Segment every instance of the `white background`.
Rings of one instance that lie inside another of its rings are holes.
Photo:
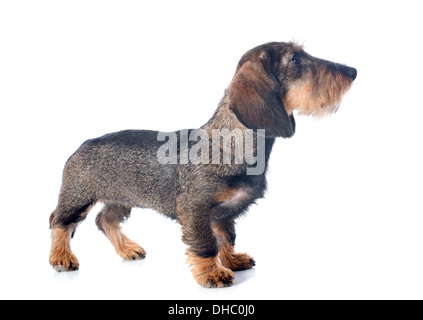
[[[1,147],[0,298],[53,299],[393,299],[423,298],[423,169],[422,34],[421,3],[417,1],[208,1],[0,1],[0,73]],[[177,224],[151,211],[135,209],[123,230],[148,251],[145,261],[123,262],[94,224],[97,206],[77,231],[71,245],[81,264],[80,272],[56,274],[47,262],[50,247],[49,216],[56,205],[64,162],[84,140],[110,132],[132,128],[166,131],[199,127],[210,118],[232,77],[239,59],[245,51],[264,42],[297,40],[313,55],[358,68],[358,77],[337,114],[323,120],[297,116],[297,134],[290,140],[277,140],[270,162],[268,194],[238,222],[237,249],[255,256],[257,264],[254,270],[237,272],[234,287],[216,290],[200,288],[193,279],[185,260],[180,228]]]

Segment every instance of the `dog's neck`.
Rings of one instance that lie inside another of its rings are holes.
[[[219,104],[217,109],[212,117],[206,124],[200,128],[205,130],[210,131],[214,129],[227,129],[231,131],[237,129],[241,129],[239,130],[245,131],[247,128],[241,123],[233,112],[229,107],[230,105],[230,101],[229,103],[230,97],[227,89],[224,95]]]
[[[221,100],[219,104],[217,109],[211,119],[205,124],[200,128],[208,131],[210,138],[213,136],[213,130],[219,130],[226,129],[232,132],[235,130],[241,133],[245,138],[245,132],[249,129],[240,122],[234,112],[230,108],[230,97],[229,90],[226,90],[224,96]],[[264,141],[265,143],[265,165],[267,169],[268,160],[276,138],[268,138],[266,137]],[[254,143],[253,141],[254,154],[257,154],[257,137],[258,131],[254,129]],[[235,152],[233,144],[232,146],[232,155]]]

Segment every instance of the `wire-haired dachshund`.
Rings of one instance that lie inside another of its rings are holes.
[[[256,263],[248,254],[235,253],[235,219],[244,213],[258,199],[263,197],[266,189],[266,173],[268,160],[276,137],[289,138],[295,133],[294,111],[306,115],[322,116],[336,111],[344,94],[348,91],[357,75],[356,69],[313,57],[304,51],[302,47],[294,43],[273,42],[259,46],[245,53],[238,64],[234,77],[226,91],[213,117],[198,130],[185,130],[164,134],[156,131],[130,130],[113,133],[87,141],[70,157],[65,166],[58,204],[50,218],[52,237],[50,262],[56,271],[73,271],[79,268],[78,260],[71,250],[70,241],[77,227],[86,217],[92,207],[99,201],[105,204],[96,219],[97,226],[109,239],[121,257],[128,260],[145,258],[146,252],[142,247],[127,237],[121,230],[121,222],[130,216],[131,207],[151,208],[178,221],[182,227],[184,243],[188,246],[187,254],[194,278],[201,285],[207,287],[221,287],[233,285],[234,271],[251,269]],[[250,169],[262,167],[255,172]]]

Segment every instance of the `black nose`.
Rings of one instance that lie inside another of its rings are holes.
[[[353,80],[355,80],[357,76],[357,70],[354,68],[341,65],[343,66],[339,67],[340,71],[345,75],[349,77]]]

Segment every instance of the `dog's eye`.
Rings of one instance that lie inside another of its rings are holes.
[[[294,64],[299,64],[300,62],[299,58],[295,55],[294,54],[291,60]]]

